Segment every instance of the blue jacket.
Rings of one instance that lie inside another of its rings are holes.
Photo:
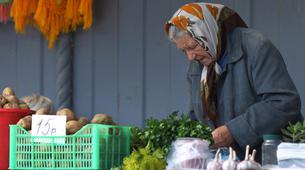
[[[262,35],[256,31],[248,28],[237,28],[227,35],[227,60],[217,85],[217,109],[218,119],[215,123],[217,127],[223,125],[227,126],[235,140],[234,147],[244,159],[243,152],[248,144],[251,147],[259,150],[263,135],[270,133],[280,133],[280,129],[286,127],[289,121],[301,120],[302,118],[300,111],[301,103],[298,93],[287,71],[286,66],[281,55],[271,42]],[[202,104],[200,94],[200,83],[202,67],[199,63],[191,60],[187,76],[190,87],[191,101],[190,116],[205,123],[210,124],[203,120]]]

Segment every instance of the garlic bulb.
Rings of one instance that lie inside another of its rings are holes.
[[[260,164],[255,161],[256,150],[254,149],[252,152],[250,159],[250,160],[253,164],[253,166],[256,166],[256,169],[261,169],[261,168]]]
[[[253,151],[252,155],[249,155],[249,145],[247,145],[246,149],[245,160],[239,163],[237,167],[237,170],[259,170],[261,169],[260,166],[258,166],[256,162],[251,160],[249,160],[249,157],[254,160],[255,154],[256,154],[256,150]]]
[[[223,162],[222,166],[222,170],[235,170],[237,166],[238,162],[237,164],[236,157],[236,153],[230,146],[229,151],[230,151],[229,155],[229,158],[225,161]]]
[[[214,160],[210,161],[207,166],[207,170],[222,170],[221,155],[219,155],[219,151],[221,150],[218,149],[215,156]]]

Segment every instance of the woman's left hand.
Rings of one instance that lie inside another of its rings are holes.
[[[224,125],[222,126],[221,126],[215,129],[212,133],[213,138],[214,142],[214,145],[217,147],[227,147],[231,145],[234,141],[234,140],[228,128],[226,128],[228,127]]]

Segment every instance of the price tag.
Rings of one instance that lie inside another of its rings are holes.
[[[33,115],[32,118],[32,136],[65,136],[66,134],[66,116],[50,115]],[[51,138],[47,139],[43,138],[35,138],[35,142],[40,142],[49,143],[53,142]],[[64,138],[55,138],[54,142],[57,143],[64,144],[65,142]]]

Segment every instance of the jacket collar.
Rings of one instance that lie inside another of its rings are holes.
[[[242,58],[243,54],[242,46],[241,29],[243,28],[236,28],[231,32],[229,33],[227,37],[228,37],[227,42],[227,58],[228,56],[227,62],[224,67],[222,71],[222,73],[226,72],[227,68],[227,64],[230,64],[236,62]]]
[[[228,34],[227,44],[228,56],[228,63],[233,63],[237,61],[243,56],[242,45],[241,33],[241,29],[244,29],[242,28],[237,28],[232,31],[232,32]]]

